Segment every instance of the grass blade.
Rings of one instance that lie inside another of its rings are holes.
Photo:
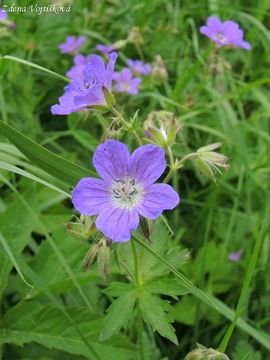
[[[26,177],[43,185],[47,186],[47,187],[56,191],[66,196],[67,197],[71,197],[71,195],[63,190],[38,177],[20,168],[2,161],[0,161],[0,169],[6,170],[20,175]]]
[[[16,270],[18,274],[24,283],[28,286],[32,288],[33,288],[33,286],[27,282],[20,268],[20,267],[17,262],[15,257],[10,249],[8,244],[1,232],[0,233],[0,241],[6,253]]]
[[[64,76],[46,68],[31,62],[23,59],[8,55],[1,57],[0,60],[9,60],[17,62],[22,64],[36,69],[47,73],[53,76],[65,81],[66,82],[70,82],[70,79]]]
[[[24,135],[12,127],[6,124],[0,120],[0,130],[3,135],[9,139],[11,143],[17,147],[25,156],[35,164],[45,171],[57,178],[72,186],[74,186],[81,178],[93,175],[96,176],[91,171],[72,162],[67,160],[43,147]]]

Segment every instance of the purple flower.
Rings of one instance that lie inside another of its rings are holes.
[[[6,10],[2,9],[0,9],[0,21],[3,20],[7,20],[8,18],[8,14]]]
[[[113,45],[109,45],[97,44],[96,47],[96,49],[103,53],[104,55],[109,56],[109,54],[116,50]]]
[[[64,89],[64,95],[59,98],[60,105],[54,105],[50,108],[53,115],[67,115],[78,111],[87,110],[97,106],[107,106],[104,94],[104,88],[110,91],[111,90],[114,67],[117,57],[117,53],[114,52],[110,55],[108,63],[106,67],[102,58],[97,55],[90,55],[85,65],[83,72],[83,79],[79,80],[75,80],[68,84]]]
[[[154,145],[150,144],[139,147],[130,155],[127,146],[121,142],[111,139],[98,146],[93,157],[93,164],[102,179],[94,178],[84,178],[79,181],[72,193],[72,201],[74,206],[82,215],[89,216],[97,215],[96,222],[96,227],[107,237],[113,241],[122,242],[130,241],[131,231],[136,230],[139,224],[139,215],[153,220],[160,216],[163,211],[167,209],[171,210],[176,207],[180,200],[178,195],[174,189],[168,184],[153,184],[162,174],[166,167],[165,153],[162,149]]]
[[[142,62],[143,61],[137,60],[128,59],[127,62],[128,66],[130,67],[133,72],[140,74],[147,75],[151,72],[152,68],[151,64],[147,64]]]
[[[141,78],[137,77],[138,78],[132,78],[132,72],[129,68],[125,68],[120,72],[115,72],[112,79],[116,81],[115,90],[120,93],[125,92],[134,95],[138,93],[138,86],[139,86],[141,82]]]
[[[230,21],[221,22],[217,17],[211,16],[207,20],[207,25],[200,27],[200,32],[205,35],[213,41],[215,42],[218,47],[225,46],[231,46],[244,48],[246,50],[250,50],[251,46],[248,42],[244,41],[243,37],[244,33],[236,22],[229,20]]]
[[[228,257],[231,261],[236,262],[237,262],[241,259],[243,251],[241,250],[237,252],[233,252],[228,255]]]
[[[63,53],[77,55],[81,46],[85,42],[86,38],[85,36],[80,36],[77,38],[74,36],[67,36],[66,41],[66,42],[61,44],[58,46],[62,54]]]
[[[87,62],[89,61],[90,56],[76,55],[74,58],[74,64],[75,64],[66,74],[66,76],[70,78],[73,81],[79,81],[83,80],[85,67]]]

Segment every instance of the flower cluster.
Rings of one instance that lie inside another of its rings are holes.
[[[200,27],[200,32],[204,35],[211,39],[218,47],[225,46],[239,47],[247,50],[251,50],[251,46],[248,42],[244,41],[243,36],[244,34],[237,23],[231,20],[226,21],[222,22],[216,17],[210,16],[207,21],[207,25]]]
[[[173,113],[165,112],[153,112],[145,127],[145,132],[153,144],[142,145],[131,154],[124,143],[111,139],[98,146],[93,156],[93,165],[101,178],[84,178],[79,181],[72,193],[72,203],[82,216],[96,216],[95,225],[108,239],[118,242],[125,242],[131,239],[131,232],[138,228],[140,219],[154,220],[161,215],[164,210],[175,208],[181,199],[171,186],[165,183],[155,184],[156,180],[162,175],[166,167],[165,153],[162,147],[167,148],[174,143],[178,127]],[[64,89],[64,95],[59,98],[59,104],[52,106],[51,110],[54,115],[65,115],[78,111],[86,110],[98,107],[110,107],[109,99],[113,99],[111,92],[113,79],[115,83],[115,92],[137,94],[142,80],[138,75],[147,75],[151,73],[154,81],[166,81],[168,77],[166,66],[161,57],[157,56],[152,66],[139,60],[127,59],[127,66],[119,72],[114,71],[117,55],[115,49],[120,48],[123,44],[104,45],[99,44],[95,47],[109,59],[106,66],[101,56],[95,55],[85,56],[78,54],[81,46],[85,40],[84,35],[77,38],[69,36],[64,44],[59,45],[61,52],[75,55],[74,60],[74,65],[66,74],[71,81]],[[249,50],[251,45],[243,40],[243,33],[238,24],[232,21],[227,21],[223,23],[215,17],[208,17],[207,25],[200,28],[201,33],[209,37],[218,46],[229,46],[240,47]],[[191,158],[195,158],[201,170],[215,181],[215,172],[222,168],[227,169],[227,157],[214,151],[221,146],[220,142],[200,148],[196,153],[189,154],[180,161],[177,169],[183,166],[184,160]],[[229,257],[234,261],[242,256],[237,253]],[[171,169],[165,180],[169,179],[172,171],[173,160],[170,156]]]
[[[167,209],[173,209],[180,201],[179,197],[175,190],[169,185],[165,184],[154,184],[157,179],[162,175],[166,167],[165,153],[162,149],[154,145],[150,144],[139,147],[130,155],[127,146],[121,142],[111,139],[98,146],[93,157],[93,164],[102,179],[92,178],[85,178],[81,179],[73,191],[72,196],[72,201],[75,208],[83,215],[92,216],[97,214],[96,226],[104,235],[113,241],[124,242],[130,240],[131,232],[137,229],[140,216],[153,220],[160,216],[163,211]]]
[[[106,97],[105,99],[106,92],[111,90],[114,68],[117,57],[117,53],[111,53],[109,59],[107,66],[105,66],[103,59],[97,55],[92,55],[86,60],[85,64],[79,64],[78,67],[72,70],[72,81],[64,89],[64,95],[59,98],[59,105],[54,105],[50,108],[53,115],[67,115],[79,111],[90,109],[94,107],[107,106]],[[85,59],[79,58],[79,63]]]

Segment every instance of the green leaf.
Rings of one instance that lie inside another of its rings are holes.
[[[179,295],[185,295],[189,293],[189,291],[186,287],[182,286],[181,282],[177,279],[172,278],[160,277],[161,278],[156,278],[145,284],[144,287],[146,290],[153,294],[160,294],[167,295],[173,297],[175,297]]]
[[[133,290],[121,296],[111,304],[111,305],[108,309],[108,313],[105,320],[104,326],[100,335],[100,340],[102,341],[107,339],[113,335],[118,333],[122,327],[126,328],[131,317],[132,319],[134,306],[137,298],[137,291]]]
[[[22,270],[28,278],[32,280],[33,284],[43,293],[47,296],[57,309],[61,311],[64,316],[72,326],[79,336],[81,340],[86,346],[89,355],[94,355],[94,358],[100,360],[100,357],[96,353],[92,346],[87,339],[82,331],[78,327],[76,323],[66,310],[63,305],[51,292],[47,285],[27,264],[22,257],[17,259],[19,265]],[[19,335],[19,339],[15,338],[12,342],[19,344],[23,344],[24,342],[20,342],[23,340],[21,335]],[[2,340],[0,335],[0,342],[9,342],[9,335],[7,338],[3,337]],[[12,324],[15,323],[13,319]],[[26,343],[28,338],[25,339]],[[27,341],[32,341],[31,339]],[[40,324],[40,318],[39,321]]]
[[[172,265],[153,250],[146,244],[140,240],[134,237],[137,242],[155,257],[157,258],[171,270],[177,278],[179,278],[183,283],[190,291],[193,296],[197,298],[205,304],[206,304],[225,317],[231,321],[235,320],[235,311],[231,310],[228,306],[218,299],[210,295],[196,287],[193,283],[182,274]],[[270,350],[270,336],[266,333],[247,323],[243,318],[239,317],[237,320],[237,326],[255,339],[263,345]]]
[[[109,296],[114,297],[118,297],[123,295],[130,291],[134,288],[132,284],[128,283],[112,282],[109,287],[108,287],[102,291],[104,293]]]
[[[14,307],[5,315],[4,319],[5,328],[0,330],[0,343],[11,343],[21,346],[25,344],[34,342],[42,345],[50,349],[56,349],[64,351],[71,354],[84,356],[88,359],[113,360],[117,359],[122,360],[136,359],[136,352],[130,342],[125,338],[121,336],[115,337],[105,342],[99,343],[98,338],[103,322],[103,318],[93,314],[86,309],[78,307],[66,308],[65,310],[70,318],[77,324],[80,331],[87,339],[91,339],[91,344],[97,356],[93,357],[88,348],[65,316],[51,305],[46,305],[33,301],[26,301]]]
[[[55,177],[63,181],[72,186],[74,186],[81,178],[86,177],[92,175],[96,176],[85,168],[78,165],[57,155],[38,144],[10,126],[6,124],[0,120],[0,127],[1,133],[9,139],[11,143],[17,147],[27,158],[44,170]]]
[[[153,330],[158,332],[162,336],[168,339],[177,345],[178,345],[178,341],[175,334],[175,330],[167,318],[165,311],[168,311],[168,307],[170,307],[166,302],[151,294],[146,291],[141,291],[139,297],[139,304],[142,314],[144,321],[148,323],[152,326]]]
[[[12,254],[19,255],[30,240],[31,231],[35,225],[35,219],[32,213],[25,208],[23,201],[23,197],[16,196],[14,200],[6,209],[5,213],[1,214],[0,221],[0,231],[5,239],[7,245],[9,249]],[[1,278],[0,287],[0,298],[7,285],[8,281],[8,275],[12,269],[13,265],[10,259],[4,251],[0,251],[0,280]],[[31,187],[24,196],[30,199],[30,204],[35,212],[35,204],[33,200],[35,197],[35,192]]]

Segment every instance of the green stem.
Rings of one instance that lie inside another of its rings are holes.
[[[172,150],[170,146],[167,147],[167,151],[169,158],[171,168],[174,164],[174,159]]]
[[[176,171],[183,167],[185,161],[192,158],[196,157],[198,155],[195,153],[191,153],[185,156],[176,164],[174,164],[173,156],[172,151],[170,147],[167,148],[167,149],[170,161],[170,168],[169,172],[163,181],[164,183],[168,183]]]
[[[139,299],[137,301],[137,324],[138,344],[139,350],[140,360],[144,360],[145,359],[144,352],[143,329],[143,323]],[[131,244],[134,261],[134,269],[136,282],[136,286],[139,292],[142,288],[142,284],[140,270],[140,262],[139,260],[135,242],[134,239],[131,239]]]
[[[169,145],[167,148],[167,152],[169,159],[170,164],[170,168],[169,172],[165,178],[163,182],[166,183],[169,181],[174,174],[176,170],[174,164],[174,159],[171,147]]]
[[[120,120],[124,126],[127,130],[130,130],[131,128],[130,124],[126,121],[122,115],[116,108],[112,107],[111,110]],[[133,128],[132,133],[136,140],[139,146],[143,145],[141,140],[138,135],[136,131]]]
[[[139,55],[141,60],[144,62],[144,57],[141,47],[139,43],[135,43],[135,46],[137,51]]]
[[[182,167],[183,166],[185,161],[187,160],[195,157],[199,155],[196,153],[191,153],[187,155],[182,158],[178,164],[178,167]]]
[[[230,325],[225,334],[220,344],[219,349],[221,352],[225,352],[227,348],[229,342],[235,328],[237,324],[237,321],[241,314],[244,308],[248,294],[249,288],[255,269],[259,253],[263,240],[263,236],[256,234],[254,234],[256,240],[254,248],[246,274],[244,280],[240,295],[236,309],[235,316],[233,321]]]

